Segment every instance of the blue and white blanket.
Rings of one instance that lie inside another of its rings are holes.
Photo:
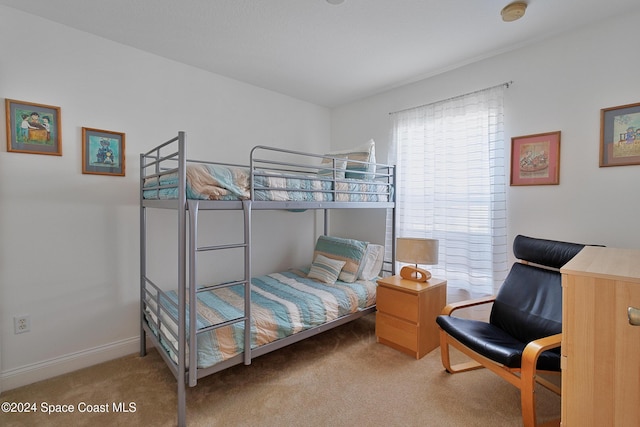
[[[376,286],[375,282],[359,280],[353,283],[339,282],[328,284],[307,278],[303,272],[288,271],[263,276],[252,279],[251,303],[251,347],[255,348],[282,338],[331,321],[375,304]],[[197,327],[201,328],[228,320],[242,317],[244,310],[244,287],[240,285],[199,293],[197,299]],[[241,353],[244,348],[244,321],[235,324],[199,334],[197,340],[197,361],[199,369],[208,367]],[[161,298],[160,306],[177,318],[177,306],[178,300],[176,292],[172,291],[166,294],[167,298]],[[160,321],[163,334],[177,349],[177,344],[168,332],[168,328],[177,332],[177,326],[170,316],[161,313]],[[152,329],[156,330],[155,304],[151,300],[145,314]],[[177,362],[176,355],[170,351],[171,357]]]
[[[250,174],[247,168],[230,167],[222,165],[206,164],[188,164],[186,170],[186,190],[188,199],[213,200],[236,200],[249,198],[249,190]],[[176,199],[178,195],[178,173],[172,173],[146,179],[143,184],[143,198],[148,199]]]
[[[294,177],[287,175],[280,175],[270,172],[263,175],[259,173],[255,175],[254,192],[254,200],[263,201],[331,201],[376,202],[388,201],[388,185],[357,179],[330,180],[317,175],[302,175]],[[250,198],[251,175],[248,168],[232,167],[210,164],[188,164],[186,170],[186,183],[187,199],[214,200],[241,200]],[[175,172],[144,180],[143,198],[148,199],[176,199],[178,195],[178,177]]]

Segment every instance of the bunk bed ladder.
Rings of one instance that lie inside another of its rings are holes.
[[[186,200],[189,213],[189,258],[188,275],[189,305],[188,337],[189,355],[188,386],[195,386],[197,382],[197,341],[195,337],[199,334],[237,323],[244,322],[244,355],[243,362],[247,365],[251,363],[251,313],[250,309],[251,301],[251,247],[250,243],[251,235],[251,200],[243,200],[242,207],[244,214],[244,240],[240,243],[206,246],[199,246],[197,233],[198,225],[199,200]],[[198,293],[231,286],[243,285],[244,289],[244,311],[243,316],[201,328],[197,328],[197,311],[195,304],[191,305],[191,301],[196,301]],[[244,248],[244,270],[242,279],[218,284],[202,286],[196,282],[197,260],[197,254],[204,252],[218,251],[239,248]]]

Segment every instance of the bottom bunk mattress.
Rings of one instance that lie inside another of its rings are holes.
[[[306,277],[304,272],[291,270],[286,272],[270,274],[252,279],[251,302],[251,347],[255,348],[356,312],[375,304],[376,286],[374,282],[361,280],[351,283],[339,281],[332,284],[323,283]],[[243,317],[244,313],[244,285],[236,285],[199,293],[197,297],[197,329]],[[206,368],[244,352],[244,322],[237,323],[197,334],[197,368]],[[177,334],[178,298],[175,291],[159,294],[160,311],[154,299],[147,300],[145,314],[148,324],[157,336],[161,329],[160,341],[176,363]]]

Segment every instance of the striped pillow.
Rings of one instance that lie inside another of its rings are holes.
[[[350,283],[356,281],[361,271],[361,265],[366,249],[368,243],[356,240],[327,236],[320,236],[317,241],[315,248],[314,257],[318,255],[322,255],[328,258],[344,261],[345,265],[339,275],[339,280]]]
[[[319,280],[326,283],[331,284],[335,283],[339,275],[341,270],[346,263],[343,261],[332,259],[326,257],[318,254],[314,259],[307,277]]]

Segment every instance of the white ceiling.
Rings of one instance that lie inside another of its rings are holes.
[[[506,23],[501,20],[500,11],[511,0],[345,0],[343,4],[333,5],[323,0],[0,0],[0,4],[17,9],[130,46],[225,76],[321,105],[332,107],[372,95],[400,85],[424,78],[582,26],[613,16],[640,10],[640,0],[528,0],[529,7],[524,17],[518,21]]]

